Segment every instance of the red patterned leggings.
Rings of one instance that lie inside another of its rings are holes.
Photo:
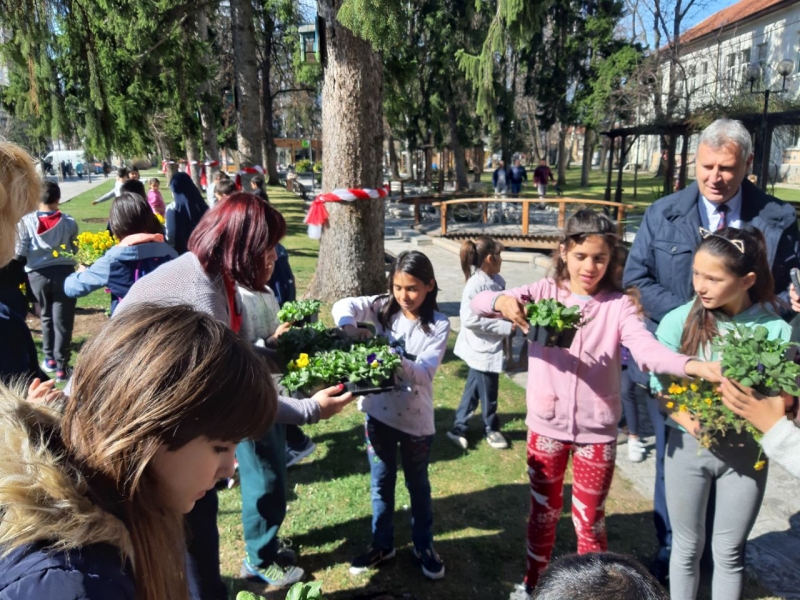
[[[547,568],[555,541],[556,527],[563,508],[563,482],[570,454],[573,460],[572,517],[578,540],[578,554],[608,550],[605,523],[605,503],[613,476],[616,451],[616,443],[582,444],[560,441],[529,431],[527,451],[531,491],[531,509],[528,526],[527,545],[527,568],[525,583],[531,587],[535,586],[539,576]]]

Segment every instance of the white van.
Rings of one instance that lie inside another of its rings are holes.
[[[44,162],[48,162],[54,165],[59,165],[62,161],[66,162],[71,161],[73,165],[79,163],[85,163],[84,154],[84,150],[61,150],[57,151],[53,151],[47,154],[44,158]]]

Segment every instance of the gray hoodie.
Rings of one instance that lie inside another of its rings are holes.
[[[37,211],[24,216],[18,225],[18,237],[16,249],[16,255],[28,259],[24,269],[28,272],[59,265],[74,266],[75,262],[71,257],[62,255],[65,252],[74,252],[79,230],[77,223],[72,217],[63,213],[56,225],[40,234],[37,232],[40,225]]]

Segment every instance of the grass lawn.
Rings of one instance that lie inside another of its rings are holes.
[[[456,336],[452,333],[448,352],[434,382],[435,414],[437,434],[433,447],[430,470],[433,500],[436,546],[446,565],[447,578],[433,583],[424,577],[411,555],[409,499],[400,475],[396,495],[396,559],[370,574],[354,577],[348,573],[349,561],[369,544],[371,514],[368,467],[363,432],[364,417],[353,405],[332,420],[304,428],[319,446],[312,458],[289,471],[288,512],[280,534],[299,552],[299,564],[311,578],[322,581],[324,594],[330,599],[386,597],[424,600],[436,598],[503,599],[522,578],[525,560],[525,533],[529,500],[525,455],[525,392],[506,377],[500,379],[502,429],[513,445],[508,451],[491,450],[481,439],[479,422],[475,421],[470,436],[474,445],[466,454],[451,444],[443,434],[451,425],[467,374],[467,366],[451,353]],[[642,497],[620,477],[615,478],[607,505],[609,548],[647,560],[656,547],[650,500]],[[302,220],[302,203],[284,190],[273,188],[269,192],[273,202],[287,218],[289,229],[285,241],[301,292],[314,272],[319,243],[308,238]],[[223,574],[232,592],[246,586],[237,576],[244,553],[240,513],[241,499],[238,488],[220,493],[219,521]],[[63,206],[86,229],[103,229],[109,203],[91,207],[90,201],[114,184],[110,181]],[[568,474],[564,511],[558,525],[556,557],[575,550],[577,545],[569,511],[570,479]],[[85,298],[81,304],[84,308],[104,310],[108,305],[108,296],[100,292]],[[747,598],[764,598],[756,586],[750,585]],[[270,598],[283,598],[284,591],[269,592]],[[165,201],[170,202],[169,191],[164,189]]]

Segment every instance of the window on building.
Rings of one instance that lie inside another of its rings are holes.
[[[742,50],[740,56],[740,67],[739,72],[740,74],[739,81],[745,81],[745,73],[747,69],[751,62],[751,48],[747,48]]]
[[[768,50],[768,43],[764,42],[757,46],[757,54],[756,59],[758,63],[762,65],[766,62]]]
[[[725,76],[725,82],[729,89],[733,89],[735,85],[736,75],[736,53],[731,53],[727,55],[726,63],[727,65]]]
[[[697,88],[697,72],[696,65],[691,65],[689,68],[689,72],[688,76],[689,80],[689,91],[694,92]]]

